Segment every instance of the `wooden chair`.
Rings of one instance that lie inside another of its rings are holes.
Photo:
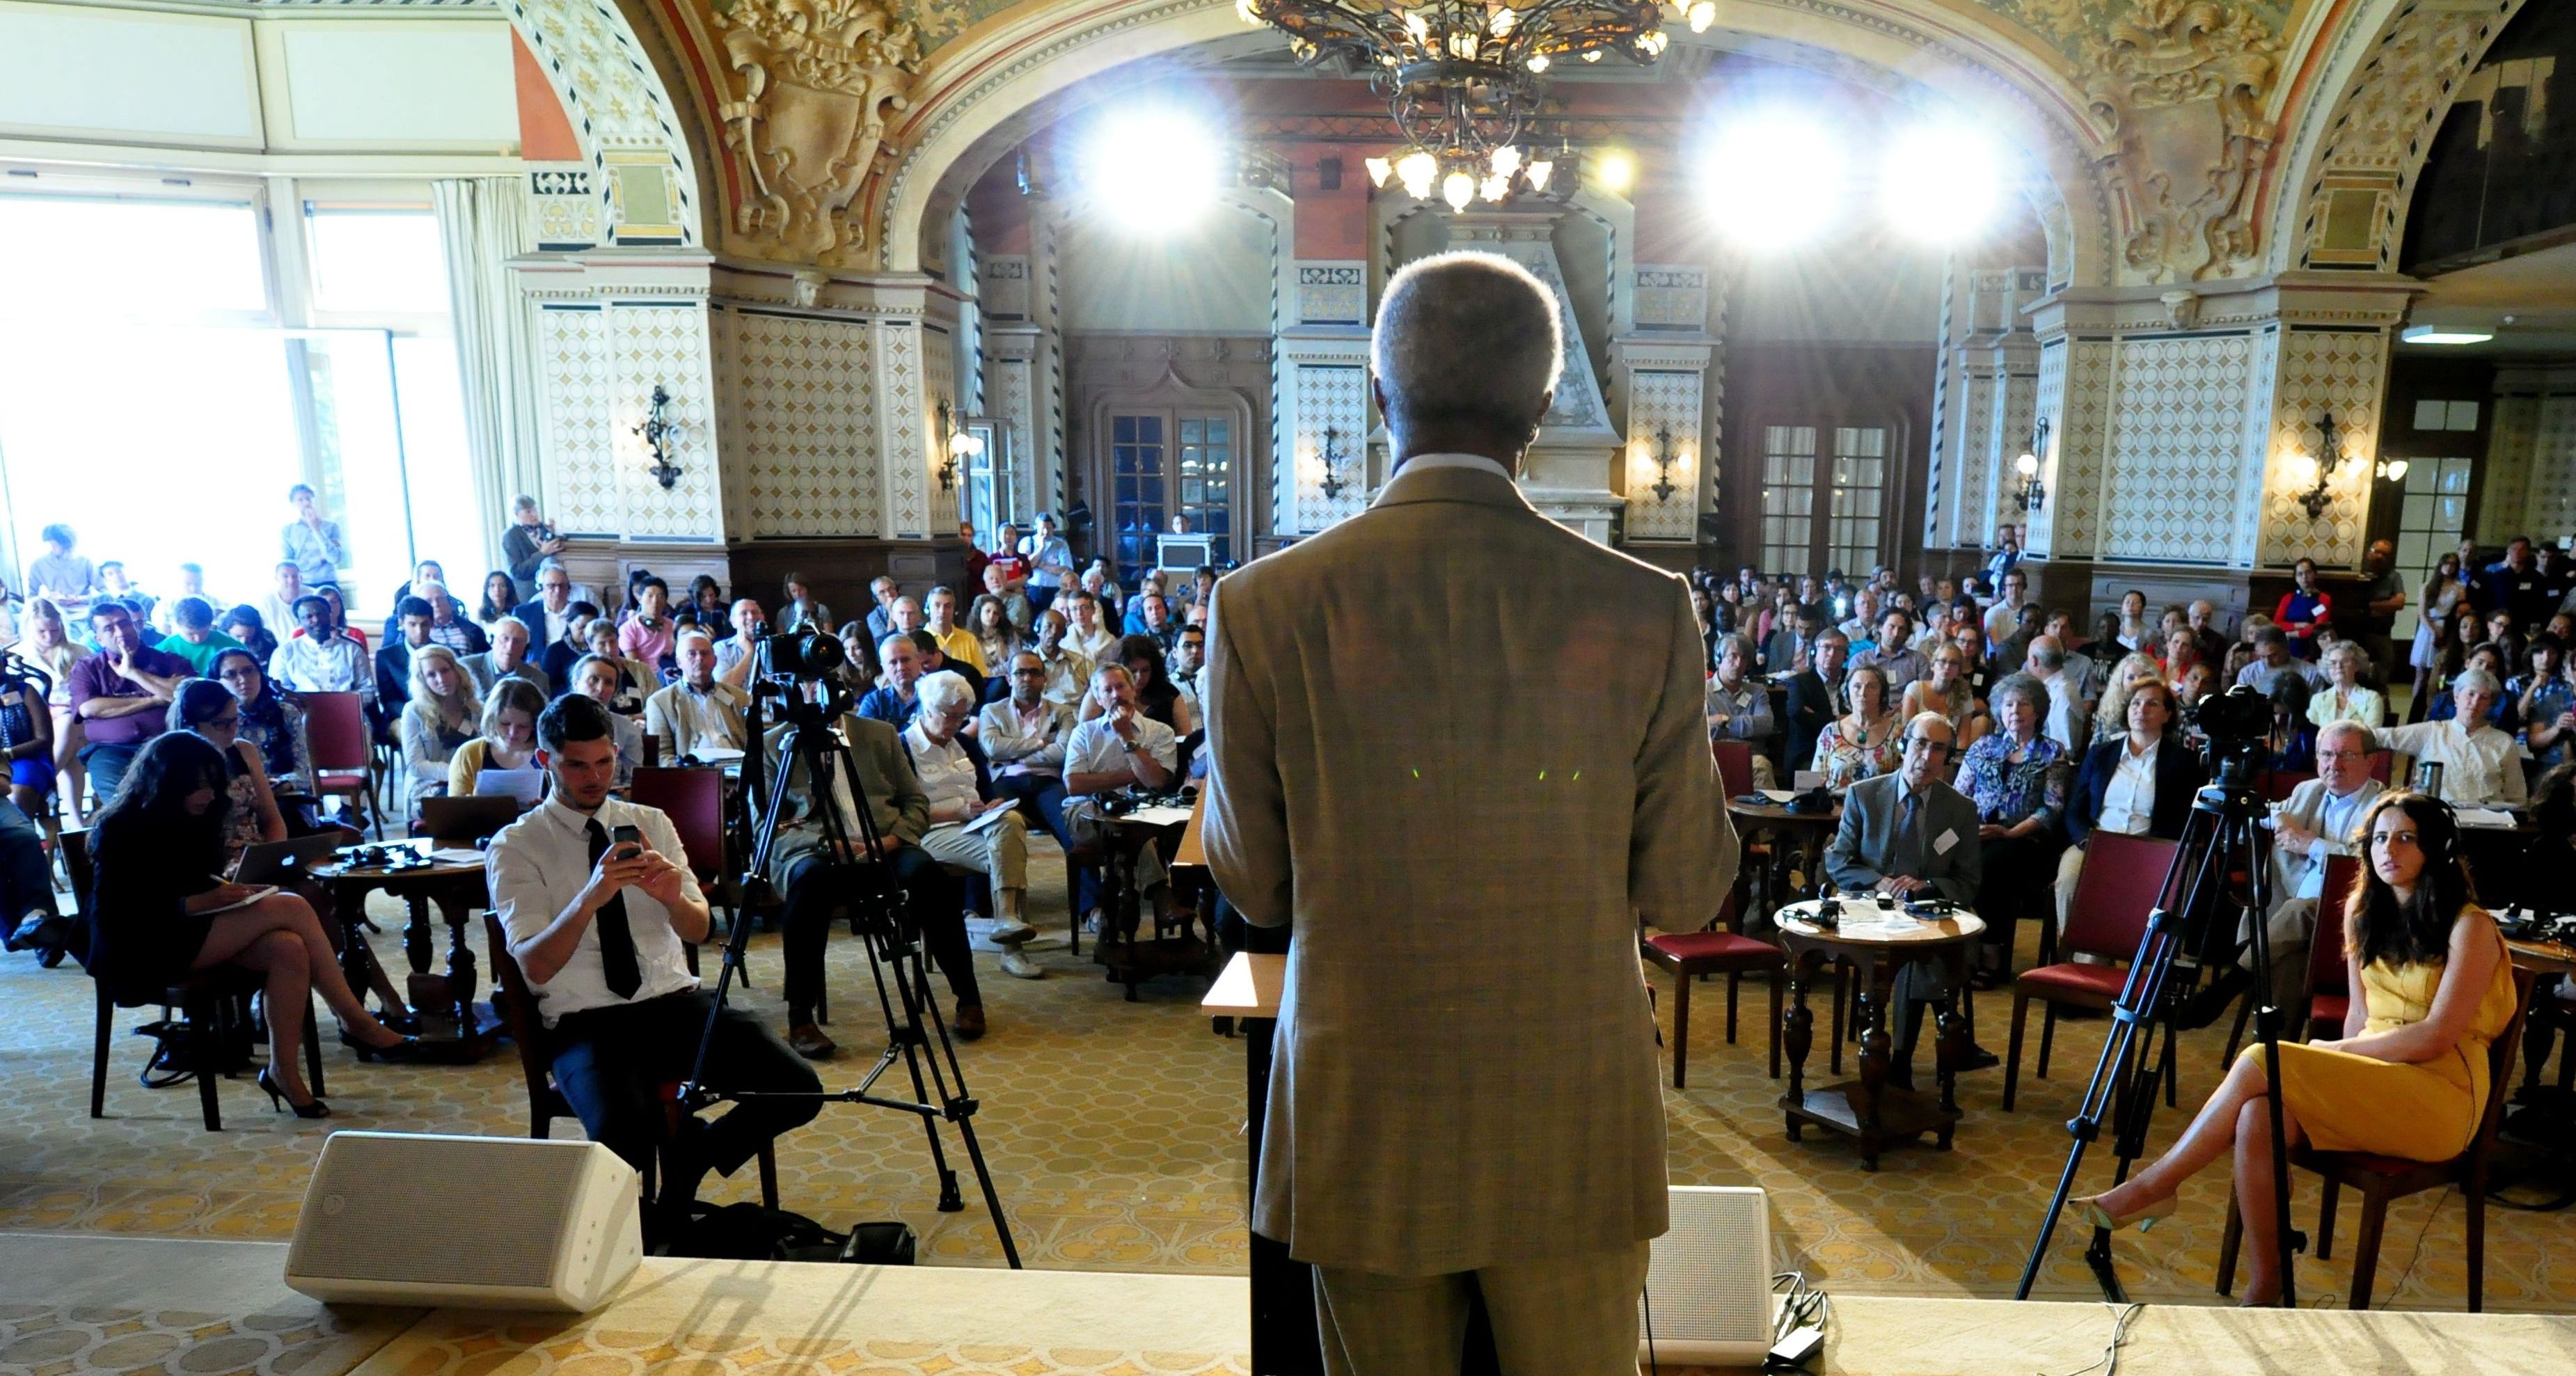
[[[2096,831],[2092,836],[2059,948],[2067,954],[2089,954],[2124,962],[2135,956],[2162,890],[2177,842]],[[2037,966],[2015,979],[2013,1011],[2002,1103],[2007,1112],[2014,1107],[2028,1004],[2035,998],[2046,1004],[2035,1074],[2045,1079],[2058,1007],[2064,1005],[2108,1011],[2127,982],[2126,965],[2068,962]]]
[[[2286,802],[2298,785],[2316,778],[2314,771],[2298,771],[2270,770],[2264,775],[2263,794],[2265,801],[2272,803]]]
[[[2291,1023],[2283,1029],[2285,1035],[2299,1035],[2307,1041],[2338,1038],[2349,1007],[2348,972],[2344,954],[2344,916],[2349,897],[2360,876],[2360,860],[2353,856],[2331,856],[2327,862],[2307,958],[2304,986],[2306,1017],[2303,1023]],[[2239,1007],[2222,1063],[2232,1065],[2257,1002],[2265,991],[2249,988]]]
[[[2469,1148],[2448,1161],[2422,1162],[2365,1153],[2321,1151],[2304,1144],[2290,1152],[2291,1165],[2318,1173],[2323,1180],[2316,1257],[2329,1261],[2340,1191],[2348,1186],[2362,1192],[2362,1221],[2354,1253],[2348,1307],[2356,1311],[2369,1308],[2387,1206],[2393,1200],[2458,1184],[2466,1207],[2467,1311],[2482,1312],[2486,1199],[2490,1161],[2507,1097],[2507,1082],[2519,1051],[2534,979],[2530,971],[2514,968],[2515,1013],[2504,1032],[2488,1047],[2491,1091]],[[2215,1287],[2220,1295],[2231,1293],[2244,1224],[2232,1193]]]
[[[353,692],[318,692],[302,694],[316,793],[324,797],[347,796],[356,801],[366,817],[374,840],[383,840],[382,810],[375,793],[375,759],[367,722],[358,695]]]
[[[1742,904],[1732,895],[1708,929],[1687,933],[1663,933],[1641,937],[1641,956],[1675,977],[1672,1049],[1674,1088],[1684,1088],[1691,993],[1695,980],[1720,973],[1727,976],[1726,1042],[1736,1042],[1740,983],[1747,974],[1764,976],[1769,988],[1770,1076],[1776,1079],[1780,1073],[1781,994],[1785,976],[1785,957],[1780,947],[1740,932]]]
[[[159,993],[164,1017],[156,1027],[156,1049],[163,1035],[182,1035],[190,1053],[188,1070],[197,1080],[204,1129],[211,1132],[222,1129],[216,1080],[229,1075],[225,1048],[246,1036],[245,1008],[251,995],[263,988],[264,980],[258,973],[229,966],[195,973]],[[103,1118],[110,1039],[116,1007],[150,1007],[152,999],[121,1001],[93,974],[96,1007],[89,1117]],[[94,873],[87,847],[87,830],[68,830],[60,838],[76,905],[94,923],[97,917],[90,905]],[[306,1069],[311,1091],[319,1098],[325,1091],[317,1022],[309,1000],[303,1011]]]
[[[517,1054],[529,1098],[531,1139],[548,1140],[554,1119],[577,1116],[553,1080],[544,1048],[544,1030],[534,995],[510,951],[507,937],[496,914],[486,911],[483,920],[495,985],[497,1010]],[[772,1143],[763,1143],[757,1155],[763,1206],[776,1209],[778,1197],[775,1157]],[[660,1086],[672,1134],[677,1134],[679,1081]],[[647,1169],[643,1183],[643,1198],[650,1205],[656,1190],[655,1171]]]
[[[1751,744],[1740,740],[1714,740],[1711,746],[1726,797],[1732,798],[1752,793],[1755,789]]]

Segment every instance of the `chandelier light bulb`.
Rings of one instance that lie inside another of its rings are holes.
[[[1246,24],[1258,26],[1264,22],[1258,12],[1256,0],[1237,0],[1236,11],[1239,18]]]
[[[2039,468],[2039,460],[2035,454],[2025,451],[2015,459],[2015,470],[2023,479],[2035,476]]]
[[[1553,161],[1546,159],[1538,159],[1530,162],[1526,168],[1526,177],[1532,189],[1539,192],[1545,192],[1553,170]]]
[[[1427,42],[1429,35],[1429,20],[1420,10],[1406,13],[1403,21],[1404,27],[1416,42]]]
[[[1694,33],[1705,33],[1713,23],[1717,7],[1713,0],[1696,0],[1687,9],[1687,20]]]
[[[1418,199],[1429,199],[1439,170],[1437,159],[1427,151],[1418,149],[1408,154],[1395,165],[1395,171],[1408,193]]]
[[[1506,175],[1498,174],[1485,178],[1479,188],[1479,193],[1487,202],[1501,202],[1508,193],[1510,178]]]
[[[1669,37],[1659,29],[1638,35],[1636,42],[1637,47],[1650,57],[1658,56],[1665,51],[1669,43]]]
[[[1453,171],[1444,178],[1442,184],[1442,197],[1454,211],[1464,211],[1477,194],[1477,181],[1472,175],[1464,171]]]
[[[1471,61],[1475,58],[1477,50],[1477,38],[1473,31],[1462,29],[1450,33],[1448,41],[1451,54],[1458,59]]]
[[[1582,60],[1588,63],[1598,63],[1602,57],[1602,51],[1596,48],[1585,51],[1582,55]]]
[[[1528,59],[1526,65],[1528,70],[1533,73],[1543,73],[1548,70],[1550,63],[1550,58],[1546,54],[1542,53],[1534,55]]]
[[[1383,188],[1387,183],[1392,172],[1392,164],[1388,158],[1381,156],[1364,159],[1364,165],[1374,187]]]
[[[1490,161],[1491,170],[1497,176],[1508,178],[1520,169],[1522,162],[1520,150],[1515,145],[1505,145],[1493,149]]]
[[[1489,33],[1498,38],[1507,37],[1517,25],[1519,15],[1513,8],[1506,6],[1494,11],[1489,18],[1488,25]]]

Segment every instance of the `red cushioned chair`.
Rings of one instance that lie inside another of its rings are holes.
[[[638,767],[632,775],[629,797],[637,805],[655,808],[669,816],[695,877],[711,903],[724,909],[729,924],[740,921],[739,894],[731,879],[724,812],[724,781],[721,769],[713,767]],[[746,987],[753,987],[747,954],[741,976]]]
[[[2448,1161],[2424,1162],[2364,1153],[2322,1151],[2304,1144],[2290,1152],[2291,1165],[2318,1173],[2323,1179],[2316,1257],[2329,1261],[2340,1191],[2347,1185],[2363,1193],[2363,1212],[2347,1306],[2366,1311],[2370,1302],[2387,1206],[2392,1200],[2457,1184],[2466,1206],[2467,1311],[2482,1312],[2486,1197],[2490,1162],[2529,1005],[2534,973],[2514,968],[2515,1012],[2505,1031],[2489,1046],[2490,1091],[2478,1128],[2466,1150]],[[2218,1294],[2230,1294],[2242,1239],[2242,1219],[2232,1193],[2216,1283]]]
[[[2306,963],[2306,1015],[2304,1040],[2338,1039],[2349,1007],[2348,972],[2344,950],[2344,920],[2346,905],[2360,874],[2360,860],[2353,856],[2331,856],[2327,862]],[[2240,1003],[2223,1061],[2233,1064],[2261,990],[2249,989]],[[2296,1023],[2284,1028],[2284,1035],[2297,1033]]]
[[[374,791],[374,758],[368,726],[358,695],[353,692],[311,692],[301,694],[316,794],[324,796],[349,796],[360,806],[375,840],[383,840],[382,816]]]
[[[1681,1089],[1685,1082],[1691,985],[1699,978],[1722,973],[1727,977],[1726,1042],[1736,1042],[1740,981],[1748,974],[1764,976],[1769,986],[1770,1076],[1779,1078],[1781,995],[1785,968],[1783,951],[1773,944],[1735,931],[1743,905],[1732,895],[1711,928],[1696,932],[1657,934],[1640,938],[1642,958],[1675,976],[1675,1003],[1673,1023],[1673,1085]]]
[[[1739,740],[1714,740],[1711,746],[1726,797],[1733,798],[1753,792],[1755,787],[1750,743]]]
[[[2097,831],[2091,836],[2059,949],[2067,955],[2086,954],[2123,962],[2135,957],[2165,881],[2177,844],[2171,841]],[[2035,1074],[2044,1079],[2059,1005],[2109,1010],[2127,983],[2126,965],[2066,962],[2034,967],[2016,979],[2003,1101],[2006,1112],[2014,1107],[2028,1004],[2036,998],[2046,1005]]]
[[[2286,802],[2297,786],[2316,777],[2313,771],[2267,770],[2263,782],[2263,796],[2267,802],[2276,803]]]

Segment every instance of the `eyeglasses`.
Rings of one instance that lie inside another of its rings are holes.
[[[1013,677],[1045,677],[1047,672],[1044,667],[1022,667],[1011,670]]]

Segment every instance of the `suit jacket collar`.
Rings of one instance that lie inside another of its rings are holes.
[[[1372,504],[1372,509],[1426,502],[1470,503],[1538,515],[1516,484],[1481,467],[1449,466],[1421,468],[1407,462],[1397,472]]]

